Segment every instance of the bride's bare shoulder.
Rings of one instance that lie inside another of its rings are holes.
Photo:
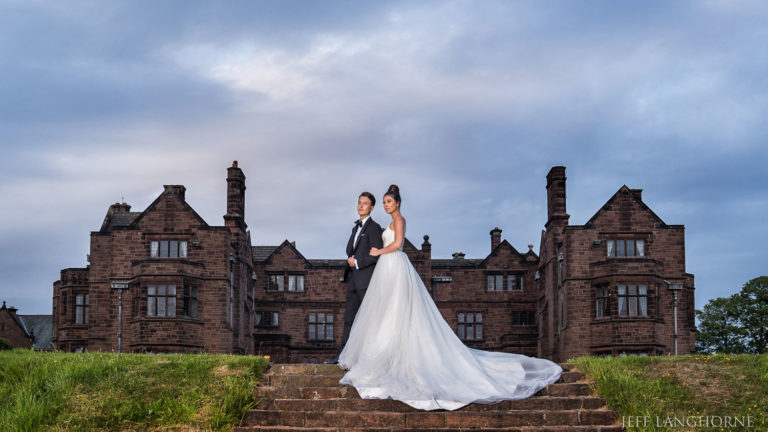
[[[395,216],[392,222],[390,223],[389,228],[395,231],[395,227],[399,226],[400,227],[404,227],[405,225],[405,219],[401,216]]]
[[[404,235],[405,231],[405,226],[406,221],[404,217],[400,216],[398,216],[394,222],[395,225],[399,225],[400,229],[403,233]]]

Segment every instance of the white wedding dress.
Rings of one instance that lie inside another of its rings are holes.
[[[484,351],[470,348],[464,345],[444,319],[430,296],[418,274],[401,247],[398,251],[380,256],[366,294],[357,314],[347,343],[339,358],[339,366],[348,370],[339,383],[354,386],[363,399],[396,399],[416,408],[427,410],[443,409],[454,410],[473,402],[492,403],[505,400],[526,398],[559,379],[562,369],[552,361],[516,354]],[[382,234],[385,247],[394,241],[395,232],[388,227]]]

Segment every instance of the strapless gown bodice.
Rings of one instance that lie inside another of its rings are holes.
[[[517,354],[483,351],[466,347],[444,319],[415,269],[401,249],[380,256],[364,298],[352,326],[349,339],[339,358],[339,366],[349,370],[339,382],[355,387],[362,398],[396,399],[423,410],[445,409],[454,410],[473,402],[491,403],[503,400],[526,398],[559,379],[562,369],[550,360],[533,358]],[[395,233],[389,227],[382,232],[383,245],[387,246],[395,240]]]
[[[388,226],[382,233],[382,238],[384,247],[386,247],[393,243],[395,240],[395,232]],[[402,252],[403,248],[403,247],[402,246],[397,250]]]

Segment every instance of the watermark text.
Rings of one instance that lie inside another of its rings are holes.
[[[693,415],[689,416],[622,416],[622,425],[625,429],[654,426],[661,428],[702,428],[753,427],[753,416],[712,416]]]

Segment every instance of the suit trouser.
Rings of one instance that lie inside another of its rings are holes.
[[[366,289],[361,289],[356,286],[354,277],[353,276],[347,286],[345,311],[344,316],[344,325],[341,345],[339,349],[339,354],[343,350],[349,338],[350,331],[357,313],[365,295]]]

